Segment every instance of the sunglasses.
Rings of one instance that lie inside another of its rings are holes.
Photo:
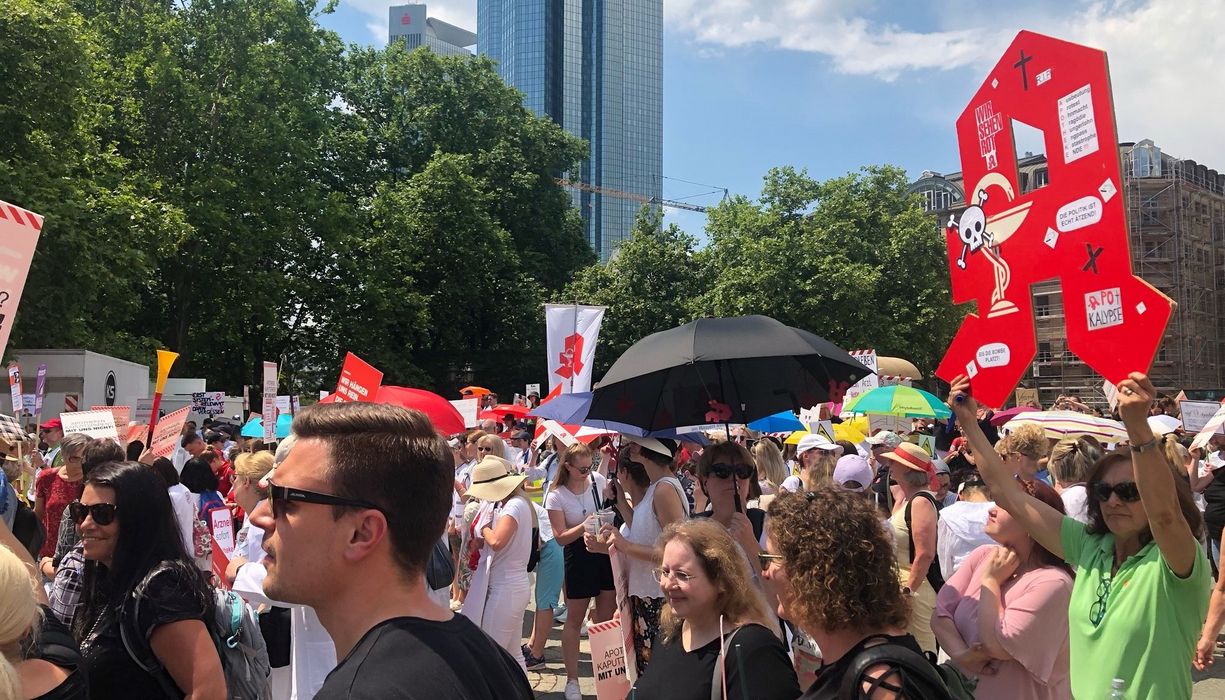
[[[388,516],[384,509],[367,501],[346,498],[338,496],[278,485],[270,481],[268,485],[269,498],[274,518],[279,519],[283,515],[285,502],[296,502],[376,510]]]
[[[1135,481],[1126,481],[1115,484],[1110,484],[1102,482],[1097,482],[1091,485],[1091,491],[1096,499],[1100,502],[1107,502],[1112,494],[1116,494],[1124,502],[1134,502],[1140,500],[1140,495],[1137,487]]]
[[[78,500],[68,503],[70,518],[78,525],[82,524],[88,515],[97,525],[106,526],[114,522],[117,505],[108,503],[101,503],[86,505]]]
[[[716,478],[725,479],[731,477],[733,473],[737,478],[742,480],[751,478],[754,472],[753,467],[743,464],[737,464],[718,463],[710,465],[710,475]]]

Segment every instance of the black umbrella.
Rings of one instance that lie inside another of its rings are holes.
[[[746,423],[786,410],[796,411],[827,401],[840,401],[844,391],[871,371],[835,345],[811,333],[790,327],[764,315],[739,317],[701,319],[670,330],[652,334],[633,345],[614,364],[595,389],[587,419],[624,422],[651,431],[701,424]]]

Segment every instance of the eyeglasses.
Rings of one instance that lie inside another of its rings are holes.
[[[1096,627],[1101,622],[1104,617],[1107,605],[1112,582],[1111,578],[1103,575],[1099,583],[1096,594],[1097,599],[1091,607],[1089,617],[1090,622]]]
[[[751,478],[754,472],[753,467],[743,464],[737,464],[717,463],[710,466],[710,475],[722,479],[727,479],[734,473],[738,479],[747,479]]]
[[[657,582],[662,584],[666,578],[684,584],[688,584],[695,576],[679,571],[674,571],[663,568],[653,568],[652,575]]]
[[[588,465],[585,467],[576,467],[578,466],[573,467],[579,474],[585,475],[591,472],[593,468],[593,465]]]
[[[278,519],[283,515],[285,502],[297,502],[376,510],[387,516],[385,509],[367,501],[346,498],[338,496],[278,485],[269,480],[268,487],[269,497],[274,518]]]
[[[1140,500],[1140,495],[1137,487],[1135,481],[1125,481],[1114,484],[1110,484],[1103,482],[1096,482],[1091,485],[1091,491],[1097,500],[1104,503],[1110,499],[1111,494],[1116,494],[1124,502],[1134,502]]]
[[[784,559],[783,555],[772,554],[765,552],[758,552],[757,556],[758,556],[760,566],[763,571],[769,568],[772,562],[778,561],[781,565]]]
[[[88,515],[96,524],[102,526],[110,525],[115,520],[116,505],[109,503],[101,503],[86,505],[77,499],[68,504],[70,518],[78,525],[82,524]]]
[[[492,447],[484,446],[478,446],[477,449],[478,452],[491,452],[493,448]]]

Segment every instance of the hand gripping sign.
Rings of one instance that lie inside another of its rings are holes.
[[[1172,312],[1173,301],[1132,273],[1106,53],[1030,32],[1020,32],[956,122],[968,208],[944,221],[954,302],[978,302],[978,314],[968,314],[935,373],[946,381],[965,373],[971,378],[975,396],[987,405],[1002,406],[1035,357],[1036,343],[1030,285],[1057,277],[1063,293],[1067,347],[1113,384],[1150,366]],[[1027,193],[1020,187],[1012,131],[1013,120],[1043,131],[1050,183]]]

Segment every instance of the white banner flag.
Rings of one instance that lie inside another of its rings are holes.
[[[278,384],[278,363],[264,361],[263,366],[263,385],[262,404],[263,438],[264,442],[271,442],[276,439],[275,430],[277,417],[276,402],[276,392]]]
[[[550,391],[562,384],[561,394],[591,391],[594,356],[600,327],[606,307],[573,305],[546,304],[547,352]]]

